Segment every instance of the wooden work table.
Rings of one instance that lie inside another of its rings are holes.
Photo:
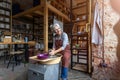
[[[5,45],[6,44],[11,45],[15,45],[15,51],[19,50],[18,49],[17,45],[19,44],[23,44],[24,46],[25,53],[24,51],[25,57],[25,62],[29,62],[29,56],[28,49],[29,49],[28,45],[35,45],[35,41],[31,41],[27,42],[0,42],[0,45]]]
[[[0,44],[28,44],[28,45],[32,43],[33,42],[0,42]]]

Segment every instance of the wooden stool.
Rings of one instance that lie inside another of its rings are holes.
[[[10,63],[13,63],[12,68],[12,72],[14,69],[14,64],[16,64],[16,66],[19,61],[19,65],[20,63],[20,59],[18,60],[18,56],[19,58],[22,53],[23,55],[23,51],[13,51],[11,52],[10,53],[10,57],[7,67],[8,68]]]

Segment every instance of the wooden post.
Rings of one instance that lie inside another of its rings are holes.
[[[12,20],[13,22],[12,15],[12,0],[10,1],[11,3],[10,8],[11,6],[10,17],[10,26],[11,38],[12,40],[12,27],[13,23]],[[9,52],[12,50],[12,45],[10,45],[9,49],[10,47]]]
[[[47,1],[45,0],[44,5],[45,3],[44,12],[44,51],[48,51],[48,12]]]
[[[88,60],[89,58],[89,68],[88,66],[89,70],[89,71],[87,72],[92,73],[92,50],[91,37],[91,10],[92,0],[89,0],[89,12],[88,23],[89,23],[87,27],[90,27],[88,28],[89,36],[88,34],[89,40],[89,45],[88,43],[89,47],[89,53],[88,56],[89,54]]]
[[[33,30],[35,30],[34,26],[35,27],[34,23],[35,25],[35,18],[33,16],[33,28],[32,26],[33,32],[33,36],[32,40],[35,40],[35,31]]]

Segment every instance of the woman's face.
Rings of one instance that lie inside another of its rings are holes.
[[[111,5],[114,10],[120,14],[120,0],[110,0]]]
[[[54,27],[54,31],[57,35],[61,35],[62,32],[61,29],[57,26]]]

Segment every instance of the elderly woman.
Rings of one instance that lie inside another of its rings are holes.
[[[61,27],[58,23],[55,23],[53,27],[54,33],[55,31],[55,36],[53,38],[53,49],[50,53],[50,55],[54,55],[58,53],[62,54],[63,55],[62,60],[62,67],[61,76],[62,80],[67,80],[68,73],[68,69],[70,60],[70,55],[71,55],[70,51],[70,47],[68,39],[68,35],[64,32],[63,31]]]

